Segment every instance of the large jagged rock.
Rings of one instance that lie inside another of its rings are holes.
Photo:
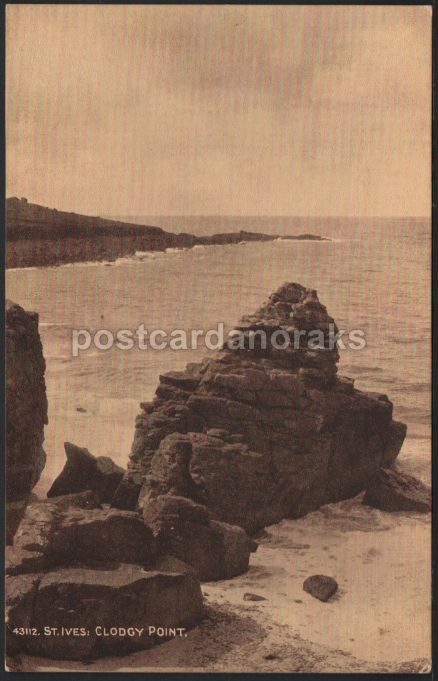
[[[431,490],[423,483],[414,477],[395,469],[386,469],[382,468],[368,486],[363,502],[365,504],[382,510],[391,512],[404,511],[410,511],[428,513],[431,509]]]
[[[67,441],[64,445],[67,460],[63,470],[53,483],[47,494],[48,498],[91,490],[96,493],[102,503],[107,503],[111,501],[113,495],[125,473],[124,469],[118,466],[108,457],[101,456],[95,457],[86,449],[77,446]]]
[[[14,545],[6,548],[6,591],[7,653],[12,656],[22,652],[59,659],[84,659],[110,654],[120,654],[149,647],[174,635],[171,629],[177,627],[187,628],[196,624],[202,616],[202,598],[198,573],[174,556],[158,554],[158,543],[139,513],[114,509],[80,509],[58,503],[38,502],[28,506],[14,539]],[[144,627],[144,633],[133,636],[127,631],[134,627]],[[115,635],[102,633],[113,628],[123,629]],[[53,627],[57,630],[45,634],[45,627]]]
[[[6,574],[16,574],[33,572],[38,565],[38,571],[57,565],[67,565],[82,562],[89,565],[112,562],[136,563],[143,566],[150,565],[157,555],[156,543],[152,531],[145,523],[138,513],[113,509],[95,509],[63,508],[58,504],[36,502],[28,506],[16,534],[13,546],[7,549]]]
[[[202,617],[203,605],[199,579],[194,570],[175,558],[161,556],[149,571],[138,565],[121,563],[96,570],[81,566],[55,568],[45,573],[6,577],[6,592],[7,652],[12,655],[22,650],[30,654],[65,660],[83,660],[110,654],[122,654],[147,648],[178,634],[175,630],[192,628]],[[41,635],[19,634],[19,629],[25,627],[37,631]],[[44,635],[45,627],[53,628],[52,635]]]
[[[145,504],[144,519],[153,529],[163,552],[177,557],[194,568],[202,581],[206,581],[232,578],[247,571],[251,552],[257,550],[257,543],[251,540],[242,528],[211,520],[211,514],[206,507],[195,503],[189,499],[170,495],[163,495],[152,499]]]
[[[392,404],[385,395],[357,391],[351,378],[337,376],[338,349],[332,339],[338,329],[314,291],[297,284],[285,284],[253,315],[243,319],[236,329],[240,333],[232,347],[225,345],[223,350],[197,364],[190,364],[184,372],[173,371],[161,376],[154,401],[141,404],[142,412],[138,415],[128,471],[113,497],[112,506],[130,509],[150,504],[154,497],[170,494],[189,498],[208,507],[214,519],[243,527],[248,533],[287,517],[299,517],[326,504],[354,496],[366,487],[382,465],[390,466],[398,454],[406,433],[406,425],[392,421]],[[258,332],[264,332],[267,342],[265,348]],[[293,342],[285,344],[284,331]]]
[[[45,464],[45,454],[43,449],[44,433],[44,425],[48,424],[46,390],[44,377],[45,365],[38,328],[38,315],[33,312],[27,312],[21,307],[7,299],[6,304],[6,500],[6,535],[7,543],[11,543],[29,499],[31,491],[39,479]]]

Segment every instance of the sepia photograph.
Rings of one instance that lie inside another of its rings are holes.
[[[431,468],[431,246],[432,6],[426,5],[67,4],[11,3],[6,6],[5,397],[5,670],[12,672],[196,673],[428,673],[432,672]]]

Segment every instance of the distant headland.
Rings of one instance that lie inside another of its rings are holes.
[[[142,225],[52,209],[28,202],[26,198],[11,197],[6,199],[6,223],[7,229],[6,268],[37,266],[50,266],[76,262],[99,261],[113,261],[120,257],[132,256],[138,251],[164,251],[168,248],[191,248],[197,245],[223,245],[251,241],[272,241],[279,238],[291,240],[330,240],[317,235],[303,234],[294,236],[242,231],[201,236],[183,232],[177,233],[167,232],[156,226]]]

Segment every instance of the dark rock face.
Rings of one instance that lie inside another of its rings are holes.
[[[338,583],[331,577],[323,575],[313,575],[306,579],[303,584],[303,590],[319,600],[326,603],[336,592],[338,589]]]
[[[110,502],[125,472],[122,468],[118,466],[108,457],[94,457],[87,449],[78,447],[73,444],[66,442],[64,445],[67,458],[64,468],[47,493],[48,498],[82,492],[89,490],[95,493],[103,504]]]
[[[58,508],[64,510],[70,508],[92,509],[101,508],[101,501],[98,495],[94,492],[90,490],[85,490],[87,491],[81,492],[51,497],[52,498],[38,500],[38,503],[49,503],[56,506]]]
[[[58,505],[47,503],[36,503],[28,506],[27,510],[16,534],[13,547],[8,550],[8,574],[33,571],[34,565],[40,565],[40,570],[55,565],[67,565],[80,561],[90,564],[114,562],[137,563],[144,566],[152,563],[156,556],[156,543],[151,530],[137,513],[112,509],[107,510],[95,509],[62,508]]]
[[[198,577],[193,570],[173,557],[162,557],[156,561],[152,570],[146,571],[141,566],[123,563],[96,570],[81,566],[55,568],[44,574],[19,575],[7,577],[7,647],[10,655],[22,649],[31,654],[66,660],[88,659],[108,654],[122,654],[147,648],[169,637],[169,628],[191,628],[202,616],[202,597]],[[42,633],[48,622],[50,627],[75,629],[79,632],[88,630],[90,635],[52,636],[13,636],[14,627],[35,627]],[[167,628],[160,638],[148,629],[150,625]],[[120,634],[105,637],[101,635],[103,630],[118,629]],[[133,636],[125,633],[127,628],[145,628],[141,633],[135,632]]]
[[[241,333],[238,342],[197,364],[189,364],[185,372],[169,372],[161,377],[154,401],[141,404],[142,413],[138,416],[128,470],[113,498],[112,506],[131,509],[151,504],[153,499],[166,494],[186,497],[206,506],[216,520],[240,526],[250,533],[287,517],[299,517],[326,504],[354,496],[366,487],[382,465],[390,465],[398,454],[406,432],[406,425],[392,421],[392,404],[385,395],[359,392],[351,379],[337,376],[338,351],[329,336],[337,331],[334,321],[318,299],[316,292],[297,284],[285,284],[253,315],[244,318],[236,328]],[[282,346],[284,331],[292,344]],[[258,332],[265,332],[267,341],[264,345]]]
[[[120,654],[149,647],[168,638],[169,627],[193,627],[202,616],[202,599],[199,578],[194,570],[173,556],[158,555],[157,544],[152,531],[138,514],[129,511],[73,508],[59,503],[40,502],[29,505],[15,537],[13,547],[6,547],[6,583],[7,649],[9,655],[15,655],[21,651],[61,659],[81,659],[110,654]],[[89,635],[23,636],[14,633],[15,628],[33,626],[43,633],[46,626],[89,631]],[[129,628],[145,627],[144,634],[132,636],[124,631],[116,636],[101,637],[99,628]],[[149,625],[166,628],[165,632],[156,636],[148,630]]]
[[[211,520],[211,515],[206,507],[195,503],[189,499],[170,495],[162,495],[145,504],[144,519],[154,530],[159,542],[161,551],[173,555],[193,567],[197,572],[201,581],[206,581],[232,578],[247,571],[251,552],[257,550],[257,543],[251,540],[242,528]]]
[[[372,481],[368,487],[363,502],[365,504],[386,511],[413,511],[426,513],[431,510],[431,490],[423,483],[419,480],[411,476],[394,469],[387,469],[381,468],[377,475]]]
[[[48,423],[46,391],[44,376],[45,364],[38,329],[38,315],[33,312],[26,312],[18,305],[10,301],[6,301],[6,503],[6,520],[7,542],[11,543],[16,530],[26,507],[31,491],[39,479],[45,464],[45,454],[43,449],[44,433],[44,425]]]
[[[150,565],[156,554],[155,542],[151,531],[139,516],[133,512],[113,510],[96,510],[88,511],[72,510],[63,515],[56,528],[51,549],[58,562],[68,563],[77,560],[84,560],[88,562],[105,562],[120,561],[126,563],[137,563],[141,565]]]

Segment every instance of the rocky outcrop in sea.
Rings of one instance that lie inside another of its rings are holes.
[[[390,467],[398,455],[406,433],[406,426],[392,419],[392,404],[386,395],[358,391],[352,379],[337,374],[338,349],[330,343],[330,329],[337,331],[334,321],[314,291],[295,283],[287,283],[278,289],[259,310],[243,319],[236,327],[243,339],[236,348],[227,347],[198,364],[189,364],[184,372],[171,371],[161,376],[154,400],[143,404],[137,420],[129,467],[113,498],[112,505],[122,509],[142,509],[147,517],[151,505],[164,495],[185,497],[207,507],[214,520],[240,526],[250,533],[285,518],[299,517],[324,505],[354,496],[364,489],[382,467]],[[291,340],[300,331],[299,343],[279,348],[272,340],[275,333],[286,332]],[[318,331],[320,340],[318,347],[309,343],[310,331]],[[259,330],[267,337],[266,348],[256,341]]]

